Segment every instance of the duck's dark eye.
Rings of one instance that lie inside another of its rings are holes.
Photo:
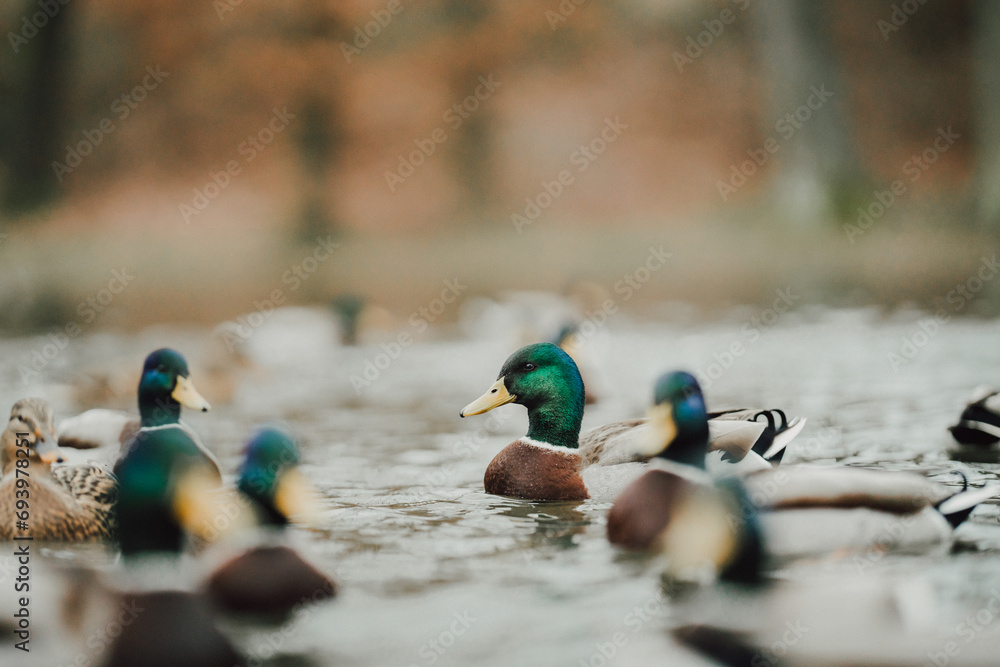
[[[157,372],[161,373],[161,374],[166,372],[166,367],[162,364],[161,364],[156,367]]]
[[[525,363],[523,367],[525,371],[531,371],[535,369],[536,368],[535,364],[528,362],[529,363]]]

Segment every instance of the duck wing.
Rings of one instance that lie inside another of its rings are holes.
[[[773,464],[780,463],[788,444],[796,437],[805,425],[807,420],[801,417],[788,418],[782,409],[741,408],[709,413],[710,441],[710,449],[725,450],[733,460],[739,461],[751,450]]]
[[[788,420],[782,410],[739,409],[709,414],[710,451],[723,451],[721,461],[725,463],[741,462],[752,452],[753,464],[748,464],[745,472],[760,468],[761,460],[776,465],[781,459],[786,447],[799,433],[805,425],[807,419],[799,417]],[[639,444],[646,435],[646,419],[633,419],[599,426],[582,433],[579,439],[579,452],[585,468],[591,465],[611,465],[648,461],[649,457],[637,454],[640,449]]]
[[[99,465],[68,465],[54,466],[51,471],[53,479],[60,484],[75,501],[77,505],[92,526],[96,536],[109,541],[117,539],[117,523],[115,506],[118,496],[118,486],[117,479],[112,472]]]

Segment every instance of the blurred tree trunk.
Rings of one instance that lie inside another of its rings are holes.
[[[770,0],[759,5],[756,14],[761,35],[763,70],[775,87],[764,115],[772,125],[764,128],[764,137],[773,136],[781,146],[776,154],[781,166],[775,177],[772,192],[774,203],[787,217],[807,226],[849,217],[866,179],[858,158],[848,113],[848,92],[842,78],[829,30],[829,12],[825,1]],[[798,118],[778,129],[776,124],[805,105],[814,90],[828,90],[832,95],[802,123]],[[795,130],[793,136],[786,136],[790,128]]]
[[[974,121],[976,128],[977,169],[975,195],[978,222],[987,228],[1000,229],[1000,4],[994,0],[978,0],[973,7],[973,21]]]
[[[328,178],[330,166],[336,159],[341,149],[344,131],[339,112],[330,98],[317,95],[304,100],[299,108],[299,129],[296,136],[302,174],[300,181],[300,206],[297,231],[300,241],[313,244],[318,236],[339,232],[338,226],[331,216],[328,191],[329,187]]]
[[[11,121],[6,123],[0,147],[3,153],[0,157],[6,168],[5,181],[2,196],[4,208],[16,212],[26,211],[45,203],[55,196],[59,188],[51,163],[62,158],[59,153],[62,136],[66,75],[68,68],[68,45],[72,2],[64,5],[55,5],[60,8],[18,51],[4,56],[12,61],[7,64],[12,78],[5,116]],[[39,12],[38,4],[24,2],[23,15],[30,17]],[[20,21],[14,26],[14,32],[20,35],[23,25]]]

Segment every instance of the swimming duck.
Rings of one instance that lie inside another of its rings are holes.
[[[315,502],[311,487],[298,469],[299,455],[297,444],[290,434],[278,427],[264,427],[247,443],[237,489],[252,510],[257,513],[259,523],[273,533],[263,542],[226,561],[211,574],[205,584],[206,592],[216,607],[231,613],[281,617],[292,611],[295,606],[331,598],[336,594],[336,583],[303,559],[296,551],[285,544],[275,543],[288,540],[284,529],[293,519],[310,513]]]
[[[200,441],[195,433],[180,420],[181,406],[204,412],[210,410],[210,405],[198,392],[191,381],[187,363],[182,354],[164,347],[153,352],[145,360],[138,387],[139,419],[125,412],[95,408],[63,422],[58,431],[59,444],[64,447],[87,450],[96,448],[101,450],[91,459],[110,464],[123,457],[140,431],[165,428],[177,428],[184,431],[195,444],[208,465],[213,469],[221,482],[221,475],[216,458]]]
[[[754,472],[737,480],[726,480],[724,487],[713,486],[711,477],[706,471],[709,452],[707,414],[697,379],[685,372],[673,372],[662,377],[656,385],[647,454],[659,449],[650,470],[621,494],[608,515],[607,532],[610,542],[632,550],[662,549],[686,566],[709,562],[720,571],[743,558],[747,547],[758,560],[762,542],[767,555],[780,558],[876,548],[921,549],[950,540],[952,529],[966,519],[977,504],[1000,493],[1000,487],[992,486],[955,493],[918,475],[854,468],[785,467]]]
[[[218,501],[211,470],[197,444],[180,428],[144,429],[138,433],[130,450],[114,467],[121,484],[117,507],[120,523],[120,545],[128,569],[118,573],[120,580],[104,587],[116,600],[115,609],[137,608],[143,611],[122,626],[103,663],[109,666],[190,664],[217,667],[246,664],[215,626],[211,606],[203,594],[188,590],[187,576],[191,563],[177,558],[192,539],[203,537],[214,524]]]
[[[0,440],[0,540],[29,535],[36,540],[79,541],[116,539],[116,524],[114,506],[117,491],[115,478],[101,467],[89,465],[52,467],[61,457],[55,442],[52,408],[43,399],[25,398],[13,404],[8,424]],[[24,508],[18,506],[18,500],[27,500],[27,530],[17,528],[18,516]]]
[[[538,343],[522,347],[506,360],[494,385],[483,395],[461,410],[460,417],[481,414],[512,401],[528,408],[529,426],[527,435],[503,449],[488,466],[484,481],[487,493],[537,501],[550,500],[567,501],[591,498],[610,502],[632,481],[644,472],[649,456],[639,453],[638,442],[644,439],[651,426],[644,419],[619,422],[599,427],[580,435],[585,399],[584,385],[577,366],[567,353],[552,343]],[[738,474],[761,467],[769,468],[780,459],[780,452],[804,425],[804,420],[776,421],[772,411],[734,411],[719,414],[711,422],[713,449],[717,449],[719,475]],[[769,422],[748,421],[767,415]]]
[[[143,428],[136,435],[126,453],[114,466],[114,473],[120,482],[116,507],[119,525],[119,540],[123,556],[129,557],[155,553],[177,554],[184,549],[189,535],[204,537],[206,528],[211,526],[211,513],[215,497],[210,489],[217,488],[217,469],[207,463],[202,450],[183,428]]]

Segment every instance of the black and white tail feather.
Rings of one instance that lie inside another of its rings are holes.
[[[962,490],[936,504],[935,508],[942,514],[952,527],[956,528],[964,522],[978,505],[1000,495],[1000,484],[987,484],[982,487],[969,488],[968,480],[964,473],[957,471],[962,476],[963,484]]]
[[[963,411],[957,424],[948,428],[956,441],[963,445],[990,447],[997,445],[1000,440],[1000,393],[987,387],[980,387],[975,390],[970,401]]]

